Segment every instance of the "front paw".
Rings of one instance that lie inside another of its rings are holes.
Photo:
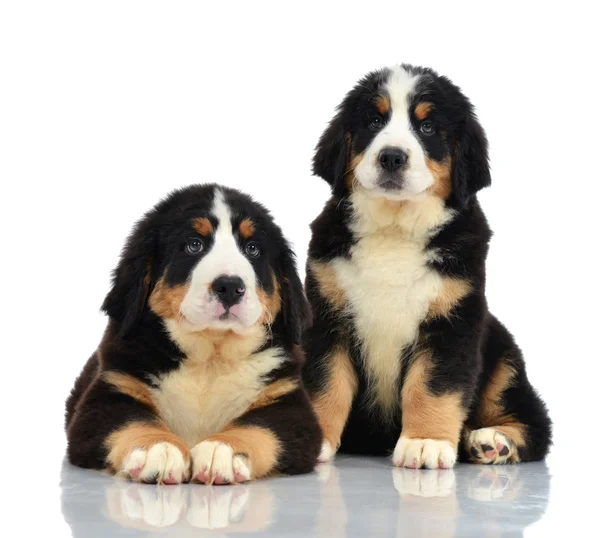
[[[230,445],[222,442],[206,440],[197,444],[191,451],[193,464],[193,479],[201,483],[210,484],[223,484],[242,483],[251,480],[251,463],[248,457],[242,454],[236,454]]]
[[[128,454],[124,460],[119,473],[139,482],[171,484],[177,484],[188,480],[190,463],[188,457],[175,445],[165,441],[156,443],[147,448],[135,448]]]
[[[423,467],[430,469],[448,469],[453,467],[456,461],[456,449],[449,441],[428,439],[419,439],[400,437],[393,454],[393,463],[398,467],[404,467],[416,469]]]

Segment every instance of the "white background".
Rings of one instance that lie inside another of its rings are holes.
[[[599,278],[597,265],[599,172],[597,23],[587,3],[569,2],[558,10],[551,3],[427,2],[298,3],[109,1],[37,2],[5,1],[0,9],[0,118],[2,367],[2,452],[4,481],[38,481],[49,489],[33,519],[67,533],[58,506],[58,471],[64,452],[63,404],[74,379],[100,339],[106,319],[98,312],[124,239],[137,218],[173,188],[196,182],[218,182],[245,190],[270,207],[297,251],[303,274],[310,224],[328,198],[328,186],[309,172],[313,147],[344,93],[367,71],[400,61],[430,66],[454,80],[473,101],[490,140],[494,184],[479,196],[495,234],[488,260],[488,295],[490,307],[513,332],[525,354],[530,377],[547,402],[556,425],[555,447],[549,459],[554,477],[550,510],[530,531],[540,535],[566,522],[560,506],[576,493],[584,505],[593,485],[584,479],[597,468]],[[23,502],[10,511],[28,520]]]

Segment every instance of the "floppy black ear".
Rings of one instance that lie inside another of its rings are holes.
[[[153,231],[141,221],[136,227],[129,237],[122,251],[119,263],[113,272],[112,281],[112,287],[101,306],[102,310],[118,323],[118,335],[124,338],[138,321],[144,310],[154,276],[153,269],[156,235]]]
[[[345,177],[347,169],[349,148],[348,140],[349,136],[344,127],[341,110],[331,121],[328,126],[319,139],[313,159],[313,173],[321,177],[331,185],[333,193],[339,195],[343,193],[345,185]]]
[[[288,247],[283,250],[279,260],[283,322],[284,326],[283,331],[286,341],[292,344],[299,344],[303,333],[310,323],[311,319],[311,311],[303,289],[297,270],[295,256],[291,248]]]
[[[472,195],[491,184],[491,179],[488,154],[488,142],[484,131],[476,117],[473,113],[469,113],[466,118],[458,137],[454,160],[452,178],[452,193],[451,200],[459,207],[464,206]]]

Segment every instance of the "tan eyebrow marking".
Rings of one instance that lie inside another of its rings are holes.
[[[194,219],[192,224],[194,228],[200,235],[204,236],[208,236],[213,232],[213,228],[212,224],[208,218],[204,217]]]
[[[380,114],[384,114],[388,112],[390,108],[391,105],[389,97],[386,95],[379,95],[377,98],[376,102],[376,106]]]
[[[239,225],[239,231],[243,238],[247,239],[253,235],[255,231],[255,226],[252,220],[248,218],[244,218]]]
[[[416,107],[414,113],[416,118],[420,121],[424,120],[430,113],[433,110],[434,106],[431,102],[421,102]]]

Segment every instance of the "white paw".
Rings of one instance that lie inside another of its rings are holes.
[[[393,454],[393,463],[398,467],[404,467],[416,469],[423,467],[431,469],[448,469],[453,467],[456,461],[456,452],[453,446],[447,441],[427,439],[416,439],[400,437]]]
[[[325,463],[330,461],[335,457],[336,452],[332,446],[329,441],[325,440],[322,445],[320,453],[317,459],[318,463]]]
[[[224,484],[241,483],[250,480],[251,476],[251,466],[247,457],[240,455],[235,455],[231,446],[220,442],[207,440],[198,444],[192,449],[193,473],[193,478],[199,482],[209,484]]]
[[[409,495],[423,497],[446,497],[455,491],[455,475],[453,469],[422,470],[401,468],[397,468],[393,470],[393,480],[394,486],[400,495]]]
[[[166,442],[160,442],[152,446],[148,449],[136,448],[126,457],[119,474],[123,474],[136,481],[154,483],[175,484],[183,482],[189,478],[189,463],[183,453],[173,444]]]
[[[502,433],[491,427],[474,430],[470,434],[467,441],[467,449],[470,455],[471,461],[478,463],[485,463],[502,464],[515,461],[516,457],[516,450],[511,440]]]
[[[242,521],[247,510],[249,498],[249,491],[247,486],[237,485],[231,488],[198,488],[199,491],[194,491],[194,497],[187,515],[187,519],[192,527],[204,529],[224,529],[235,523]]]

